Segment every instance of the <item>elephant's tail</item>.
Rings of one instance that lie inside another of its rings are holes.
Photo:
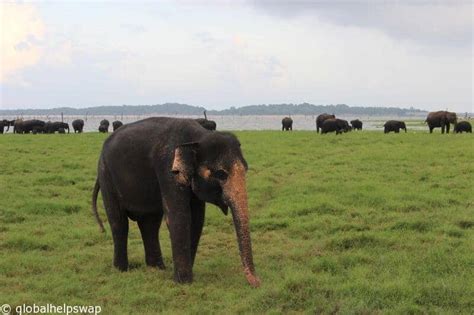
[[[97,177],[95,184],[92,196],[92,210],[95,217],[100,227],[101,232],[105,232],[105,229],[102,221],[99,216],[97,209],[97,203],[98,193],[100,189],[100,185]]]

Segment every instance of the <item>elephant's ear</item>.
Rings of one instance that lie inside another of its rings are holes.
[[[175,149],[174,153],[174,157],[171,170],[175,177],[177,182],[183,185],[189,186],[191,183],[191,179],[194,173],[195,166],[195,162],[196,150],[199,145],[196,141],[191,143],[186,143],[178,145]]]

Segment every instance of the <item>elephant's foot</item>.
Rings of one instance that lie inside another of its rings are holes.
[[[128,270],[128,260],[120,259],[114,259],[114,267],[115,267],[120,271],[124,272]]]
[[[181,284],[192,283],[193,281],[193,277],[192,272],[183,272],[175,271],[174,276],[174,281]]]

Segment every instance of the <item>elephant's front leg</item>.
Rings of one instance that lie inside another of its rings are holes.
[[[193,279],[192,272],[191,238],[191,231],[192,219],[190,205],[190,200],[189,196],[172,195],[163,196],[167,210],[168,227],[170,234],[172,248],[172,252],[174,268],[174,280],[179,283],[191,283]]]
[[[191,200],[191,213],[192,217],[191,230],[191,254],[192,262],[194,265],[197,250],[202,231],[205,218],[205,202],[201,201],[197,197],[193,196]]]

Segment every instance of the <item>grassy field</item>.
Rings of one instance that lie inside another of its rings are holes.
[[[202,313],[328,313],[353,314],[404,313],[455,313],[472,314],[474,310],[474,137],[468,134],[448,135],[420,133],[384,134],[380,132],[354,132],[342,135],[318,135],[314,132],[237,132],[250,168],[248,174],[249,199],[255,264],[263,285],[258,289],[249,288],[243,276],[231,216],[226,217],[216,208],[208,206],[206,221],[194,269],[194,284],[177,286],[172,280],[172,266],[169,235],[164,224],[160,235],[167,268],[164,272],[145,267],[142,243],[137,225],[132,223],[129,239],[130,272],[120,273],[112,267],[112,242],[109,226],[106,234],[101,234],[91,213],[90,201],[98,157],[105,135],[95,133],[78,135],[0,135],[0,304],[37,304],[101,305],[103,314]],[[100,216],[106,218],[100,201]]]

